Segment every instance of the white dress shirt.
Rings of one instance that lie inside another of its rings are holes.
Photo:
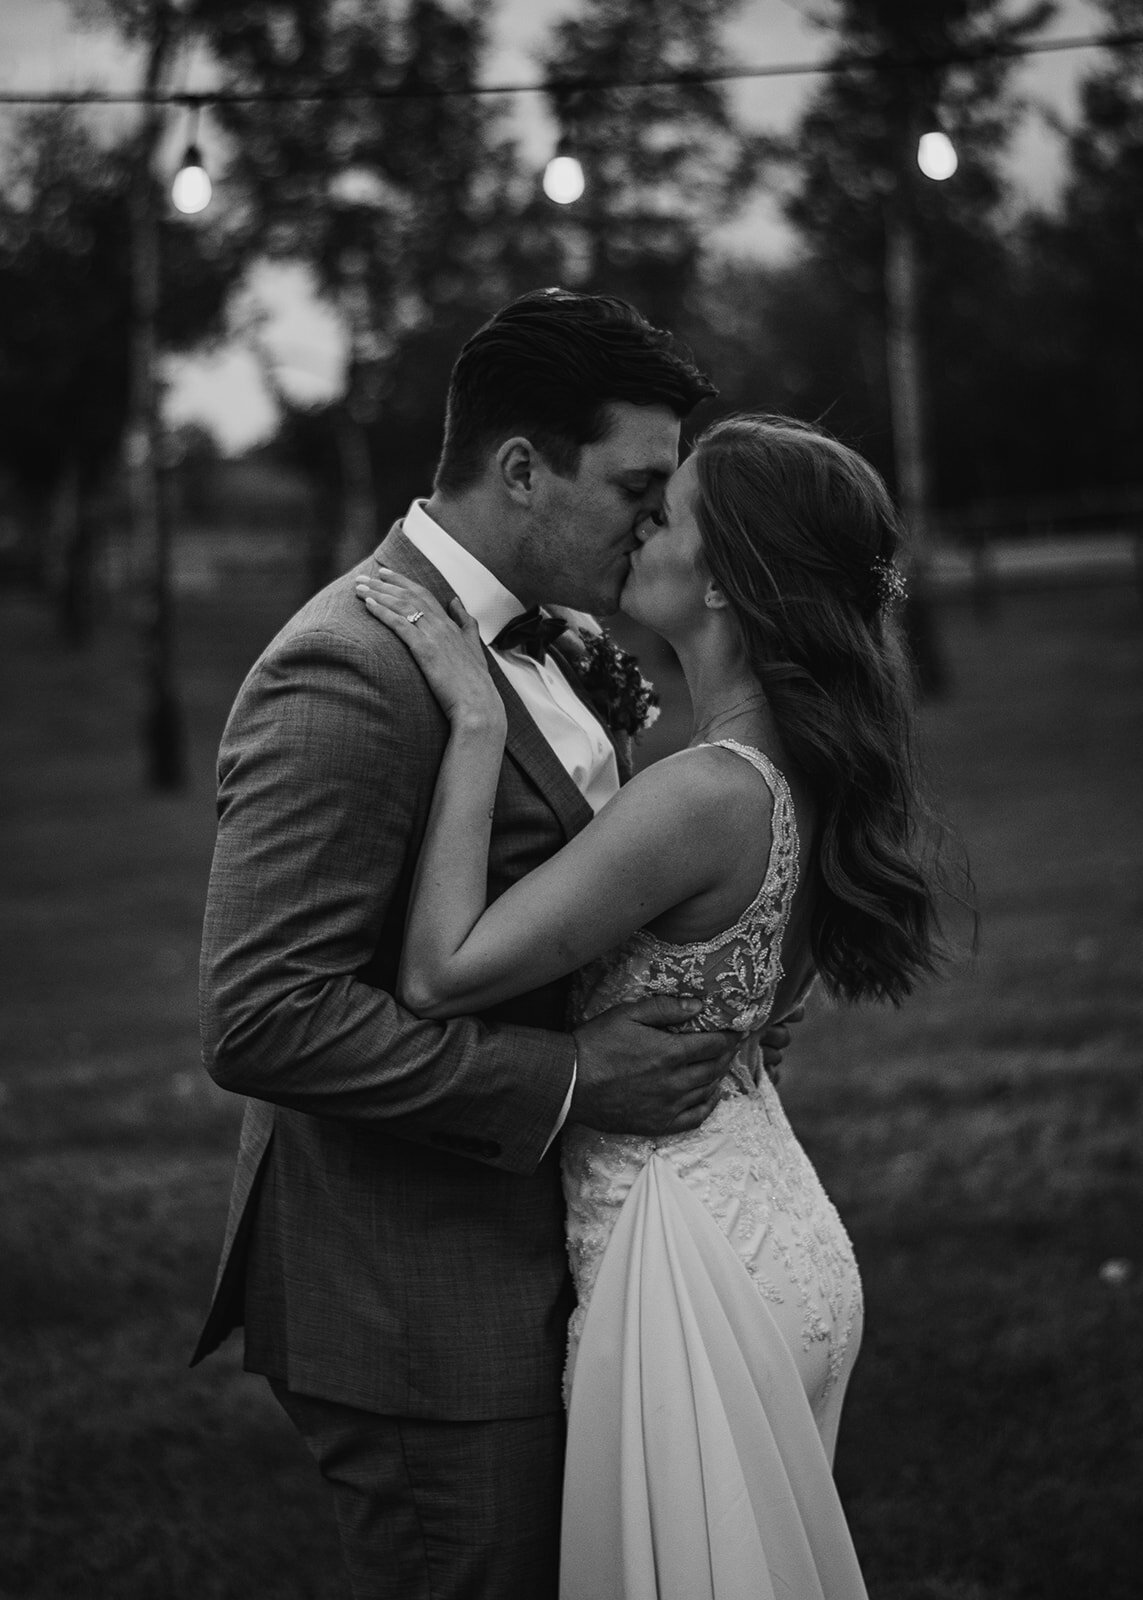
[[[493,649],[497,661],[547,741],[594,812],[619,790],[619,777],[614,749],[600,724],[576,694],[549,654],[539,663],[518,647],[507,651]],[[477,624],[482,641],[491,649],[499,631],[527,608],[487,568],[428,515],[421,500],[413,502],[403,522],[403,533],[443,576]],[[577,1075],[574,1067],[571,1082],[548,1146],[556,1138],[567,1116]]]

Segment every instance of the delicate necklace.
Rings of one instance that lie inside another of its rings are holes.
[[[692,740],[708,734],[716,728],[730,720],[739,712],[747,707],[765,703],[766,697],[764,693],[757,693],[747,697],[711,718],[709,722],[696,729],[692,735]]]

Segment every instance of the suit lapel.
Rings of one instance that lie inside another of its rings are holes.
[[[504,702],[507,715],[506,752],[537,788],[555,813],[568,840],[592,818],[593,812],[506,677],[492,652],[485,646],[485,655],[493,679]],[[401,523],[395,524],[371,559],[380,560],[420,582],[445,608],[455,596],[450,584],[402,532]],[[583,699],[582,688],[576,690]]]
[[[527,775],[545,797],[560,821],[566,837],[570,839],[593,817],[593,811],[541,732],[525,705],[502,671],[495,657],[486,647],[485,654],[491,673],[504,702],[507,714],[507,731],[506,752]]]

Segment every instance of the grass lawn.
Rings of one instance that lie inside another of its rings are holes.
[[[899,1013],[814,1010],[787,1064],[782,1093],[851,1231],[865,1275],[868,1327],[843,1426],[838,1475],[873,1600],[1135,1600],[1143,1591],[1140,1545],[1143,1264],[1140,1132],[1143,723],[1143,616],[1129,589],[1009,597],[989,622],[952,607],[944,621],[956,692],[924,717],[939,790],[972,855],[983,920],[981,953]],[[195,1022],[196,942],[213,837],[213,756],[225,711],[247,665],[290,606],[266,586],[183,602],[180,638],[194,777],[185,795],[154,797],[140,785],[134,655],[113,625],[88,655],[63,653],[41,608],[24,597],[0,601],[4,824],[0,1062],[0,1598],[132,1600],[344,1600],[331,1522],[314,1471],[259,1380],[242,1374],[237,1343],[192,1373],[185,1366],[214,1272],[240,1111],[200,1070]],[[682,712],[672,700],[657,733],[660,749],[677,737]]]

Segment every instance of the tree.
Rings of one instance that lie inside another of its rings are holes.
[[[0,298],[7,312],[0,328],[0,461],[23,492],[36,533],[41,572],[58,596],[65,637],[81,643],[90,629],[90,578],[97,528],[92,502],[107,488],[121,453],[129,402],[131,152],[124,143],[102,146],[76,112],[65,109],[31,113],[17,122],[0,192]],[[162,294],[157,331],[163,349],[185,349],[222,331],[226,295],[238,267],[231,250],[218,232],[171,222],[160,230]],[[46,534],[55,525],[57,540]]]
[[[608,79],[645,77],[669,71],[697,74],[694,81],[643,88],[599,88],[552,95],[552,107],[568,151],[581,160],[587,179],[585,194],[564,216],[567,272],[579,288],[616,293],[632,301],[656,323],[682,332],[690,323],[710,232],[735,211],[755,181],[760,141],[735,126],[725,89],[700,77],[726,61],[721,28],[738,7],[738,0],[666,0],[649,7],[636,0],[586,0],[578,14],[557,24],[542,63],[549,77],[605,84]]]
[[[721,413],[748,410],[793,414],[820,423],[847,438],[876,459],[885,442],[870,431],[870,417],[854,379],[854,369],[881,363],[877,347],[860,350],[852,320],[824,275],[804,260],[774,262],[744,259],[714,259],[705,268],[699,302],[700,318],[692,323],[691,340],[699,361],[716,379],[720,392],[714,407]]]
[[[972,477],[978,457],[972,428],[973,408],[958,405],[967,388],[979,385],[982,361],[980,310],[1003,274],[1005,255],[996,225],[1004,190],[998,162],[1015,121],[1009,49],[1046,24],[1055,7],[1043,0],[1015,10],[1002,0],[836,0],[827,17],[835,32],[838,72],[823,81],[787,150],[793,181],[785,201],[788,216],[801,233],[808,263],[849,311],[856,341],[884,351],[881,363],[852,362],[874,430],[892,442],[892,475],[912,537],[914,576],[907,615],[923,687],[938,692],[945,677],[925,592],[926,542],[929,507],[934,494],[961,498],[982,485]],[[936,120],[952,138],[960,161],[954,180],[938,185],[920,177],[915,158],[919,136]],[[940,367],[942,400],[958,402],[953,413],[935,416],[928,404],[926,374]],[[872,57],[871,64],[845,65],[853,57]]]
[[[1066,139],[1066,176],[1058,215],[1033,217],[1024,233],[1024,280],[1041,324],[1041,366],[1056,398],[1052,414],[1044,423],[1050,445],[1042,457],[1054,487],[1088,489],[1109,483],[1139,484],[1139,441],[1143,436],[1143,308],[1139,287],[1143,277],[1143,45],[1106,51],[1080,86],[1080,118]],[[1108,33],[1143,33],[1143,0],[1101,0]]]
[[[230,187],[237,196],[250,246],[270,256],[307,262],[320,290],[344,321],[350,353],[344,397],[331,411],[339,453],[344,522],[341,558],[357,559],[377,538],[374,453],[384,451],[389,425],[383,412],[401,404],[392,381],[404,347],[459,307],[494,304],[506,280],[500,257],[519,203],[519,172],[513,147],[502,133],[499,110],[485,99],[461,92],[476,81],[484,48],[488,0],[408,0],[404,5],[381,5],[375,0],[289,0],[236,7],[227,0],[193,0],[190,18],[213,49],[228,88],[284,92],[280,102],[219,106],[215,112],[231,139]],[[307,102],[292,98],[307,86],[319,88],[324,98]],[[403,92],[411,98],[380,98],[361,89]]]
[[[787,148],[792,183],[785,199],[786,213],[801,235],[805,253],[872,348],[885,348],[887,245],[895,223],[904,218],[915,235],[923,286],[920,334],[931,371],[940,371],[942,393],[963,395],[963,379],[979,387],[982,354],[975,324],[982,303],[994,297],[1005,257],[997,220],[1006,192],[999,164],[1021,109],[1009,90],[1013,60],[985,53],[1017,44],[1048,21],[1053,7],[1038,2],[1014,14],[1003,0],[839,0],[829,14],[838,41],[835,56],[873,55],[877,66],[853,67],[823,81]],[[918,134],[935,115],[951,137],[960,162],[954,179],[938,185],[921,177],[914,162]],[[883,361],[854,361],[851,369],[863,388],[863,407],[885,438],[890,434],[888,374]],[[946,453],[947,429],[941,425],[935,472],[938,497],[955,500],[972,491],[970,449]]]

